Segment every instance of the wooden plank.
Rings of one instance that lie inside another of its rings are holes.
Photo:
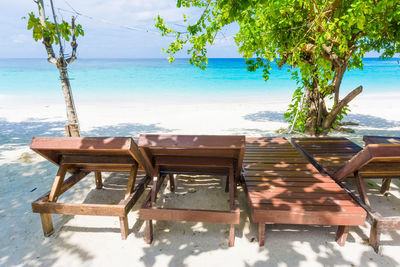
[[[293,203],[290,205],[281,205],[277,206],[274,204],[262,204],[264,203],[256,204],[253,203],[253,208],[256,210],[262,210],[270,212],[275,211],[297,212],[301,213],[302,212],[312,211],[324,213],[325,212],[337,212],[343,215],[346,214],[365,214],[364,210],[360,209],[358,205],[354,204],[351,206],[340,206],[336,204],[330,205],[304,205],[301,203]]]
[[[295,186],[279,187],[273,187],[267,186],[263,187],[259,186],[247,186],[249,192],[251,192],[255,191],[261,194],[266,195],[269,193],[284,193],[286,194],[294,192],[315,193],[339,193],[344,191],[339,187],[327,188],[320,188],[316,187],[312,188],[308,187],[303,187],[305,188]]]
[[[244,165],[245,170],[249,169],[258,170],[256,169],[270,170],[284,170],[288,171],[297,170],[312,170],[317,172],[315,168],[310,164],[297,164],[279,163],[275,164],[269,163],[248,163]]]
[[[389,189],[390,187],[391,179],[389,178],[384,178],[382,182],[382,184],[381,188],[380,193],[385,195],[388,194]]]
[[[151,154],[156,157],[159,156],[170,156],[193,157],[193,156],[200,157],[215,157],[215,155],[217,155],[222,158],[237,158],[236,154],[238,149],[232,149],[228,148],[222,149],[218,149],[196,148],[179,148],[171,149],[170,147],[160,148],[156,148],[150,147],[151,151]]]
[[[45,236],[47,237],[53,234],[54,232],[54,228],[53,226],[51,214],[44,213],[40,213],[41,222],[44,235]]]
[[[147,244],[151,244],[153,240],[153,225],[151,220],[146,220],[146,242]]]
[[[395,137],[377,136],[363,136],[363,141],[367,144],[365,145],[372,144],[400,144],[400,137]]]
[[[266,176],[262,175],[256,176],[247,176],[247,173],[243,181],[252,182],[264,182],[273,181],[278,183],[283,182],[314,182],[335,183],[334,179],[328,178],[330,179],[325,178],[305,177],[286,177]]]
[[[297,164],[295,163],[302,164],[306,164],[308,163],[305,159],[299,158],[293,159],[287,160],[289,159],[281,159],[277,158],[273,159],[272,158],[267,160],[265,159],[249,159],[245,157],[243,162],[246,164],[251,163],[275,163],[288,164]]]
[[[344,214],[340,212],[332,211],[311,211],[293,212],[289,212],[286,210],[270,210],[267,212],[264,210],[254,210],[253,217],[253,222],[275,223],[284,224],[293,224],[316,225],[364,225],[366,215],[356,213],[352,213]]]
[[[258,236],[259,246],[264,246],[265,234],[265,226],[266,226],[265,224],[260,222],[259,224],[258,222]]]
[[[175,157],[169,156],[166,156],[162,157],[155,157],[155,161],[156,161],[158,165],[165,167],[166,166],[172,166],[176,167],[183,166],[197,166],[206,168],[223,167],[230,168],[233,164],[233,159],[228,159],[216,157],[215,158],[209,157],[211,158],[197,157],[187,157],[173,156]]]
[[[355,171],[354,174],[355,179],[359,195],[364,204],[370,207],[370,203],[366,193],[366,190],[364,182],[362,180],[358,171]]]
[[[121,235],[121,239],[124,240],[126,240],[129,233],[129,229],[128,220],[127,216],[121,216],[119,217],[120,223]]]
[[[234,193],[236,185],[234,179],[234,173],[233,166],[231,166],[231,168],[229,170],[229,196],[230,208],[231,210],[234,209],[235,192]]]
[[[150,208],[152,204],[151,200],[152,192],[153,191],[150,191],[143,202],[142,207],[143,208]],[[158,192],[160,189],[162,184],[163,184],[165,177],[165,175],[161,175],[157,182],[156,188],[156,192]],[[153,179],[150,181],[154,181]]]
[[[153,181],[151,191],[151,205],[153,205],[154,206],[156,202],[157,193],[159,189],[158,185],[160,184],[159,182],[160,178],[159,165],[156,165],[154,170],[153,177]]]
[[[136,163],[135,165],[131,166],[131,170],[130,170],[128,182],[125,194],[125,199],[129,197],[132,192],[133,192],[136,180],[137,173],[138,167]]]
[[[261,176],[278,177],[276,178],[283,177],[293,177],[291,178],[300,177],[310,177],[318,179],[321,179],[328,178],[327,176],[319,173],[315,173],[314,171],[277,171],[263,170],[265,171],[255,170],[256,171],[246,169],[246,175],[253,176]]]
[[[140,147],[164,147],[187,148],[217,148],[221,149],[232,148],[230,149],[236,148],[240,149],[245,141],[245,136],[229,135],[171,135],[165,134],[161,135],[153,134],[141,134],[138,139],[138,143]]]
[[[67,171],[67,167],[65,165],[61,165],[58,170],[51,189],[49,194],[49,198],[48,198],[50,202],[54,202],[57,201],[58,197],[60,194],[61,188]]]
[[[31,149],[50,150],[114,150],[128,150],[130,147],[132,138],[128,137],[33,137],[31,144]]]
[[[290,179],[287,181],[282,181],[271,179],[273,180],[262,182],[257,181],[257,182],[248,181],[246,182],[248,187],[254,187],[265,188],[269,187],[271,188],[280,187],[284,188],[288,187],[309,188],[315,188],[317,187],[322,189],[327,188],[337,188],[341,189],[339,185],[335,183],[315,182],[317,181],[311,182],[301,182],[291,181]]]
[[[102,152],[120,154],[127,154],[130,147],[132,139],[129,137],[34,137],[31,142],[30,148],[50,161],[58,165],[60,161],[59,155],[63,154],[63,152],[79,152],[92,153],[97,154]]]
[[[101,172],[99,171],[95,171],[95,177],[96,189],[102,189],[103,186]]]
[[[234,246],[235,236],[235,229],[234,224],[230,224],[229,235],[229,247],[233,247]]]
[[[46,202],[41,201],[32,203],[32,211],[38,213],[62,214],[69,215],[82,215],[105,216],[124,216],[125,212],[125,207],[117,205],[97,204],[83,204],[85,203],[77,204],[64,203]]]
[[[151,160],[150,153],[146,148],[142,148],[140,147],[138,148],[141,156],[142,164],[143,162],[143,167],[146,168],[146,174],[152,178],[153,172],[154,174],[153,161]]]
[[[239,181],[242,172],[242,168],[245,155],[246,148],[246,144],[245,141],[243,141],[240,150],[238,153],[237,164],[236,163],[235,174],[235,180],[238,181]]]
[[[326,206],[330,206],[335,205],[343,207],[346,206],[358,206],[356,202],[354,200],[350,199],[343,200],[337,199],[333,197],[327,198],[328,197],[310,198],[306,199],[288,198],[287,199],[283,198],[274,198],[270,199],[256,198],[251,198],[250,196],[250,200],[252,204],[252,205],[263,204],[271,204],[277,206],[285,206],[283,205],[289,206],[295,204],[299,204],[305,206],[311,205],[315,206],[319,205]]]
[[[62,157],[61,163],[63,164],[84,165],[89,165],[93,164],[100,165],[128,165],[130,166],[134,164],[137,164],[134,158],[133,158],[129,155],[90,155],[70,154],[63,154]]]
[[[143,193],[147,186],[151,180],[151,177],[145,175],[140,181],[134,189],[133,191],[127,198],[120,201],[119,205],[125,207],[125,213],[128,213],[132,208],[138,200]]]
[[[153,207],[149,208],[140,208],[140,218],[144,220],[162,220],[171,221],[194,222],[206,222],[213,223],[236,224],[240,224],[240,213],[239,209],[232,211],[207,210],[189,209],[176,209],[158,208]]]
[[[146,175],[150,176],[153,174],[154,170],[152,164],[148,160],[141,152],[139,148],[136,143],[132,140],[131,141],[131,145],[129,151],[130,153],[135,159],[137,161],[139,165],[139,167],[142,167],[145,171]]]
[[[169,176],[170,187],[170,191],[173,192],[175,191],[175,185],[174,174],[170,173]]]
[[[258,198],[269,198],[278,197],[283,199],[290,198],[302,199],[306,198],[313,198],[328,197],[332,197],[338,199],[351,199],[351,197],[345,191],[339,192],[333,192],[329,193],[325,192],[290,192],[286,191],[280,192],[274,192],[268,191],[264,192],[256,191],[250,191],[250,189],[248,193],[251,197]]]
[[[336,237],[336,241],[339,245],[340,246],[344,246],[346,241],[349,229],[349,226],[340,225],[337,230]]]

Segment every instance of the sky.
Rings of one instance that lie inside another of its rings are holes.
[[[53,0],[56,10],[57,19],[69,21],[75,10],[83,15],[78,15],[76,23],[82,24],[86,36],[78,38],[78,57],[85,58],[166,58],[166,54],[162,52],[162,48],[166,48],[173,39],[169,37],[162,37],[154,27],[154,18],[161,15],[169,25],[176,29],[182,29],[183,19],[183,13],[187,14],[192,21],[196,20],[201,14],[201,10],[177,8],[175,0],[64,0]],[[0,15],[0,58],[46,58],[46,52],[41,42],[34,42],[31,31],[26,29],[27,21],[20,19],[32,11],[37,14],[37,4],[32,0],[13,0],[3,2]],[[232,37],[238,29],[237,25],[229,25],[216,39],[215,44],[208,49],[208,56],[212,58],[223,58],[240,57]],[[46,16],[52,16],[49,0],[45,0]],[[372,52],[365,56],[374,58],[380,54]],[[177,57],[187,57],[186,52],[181,52]],[[66,43],[66,52],[70,51],[70,46]]]

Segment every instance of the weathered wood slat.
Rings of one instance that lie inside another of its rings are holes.
[[[266,176],[261,176],[263,175],[257,176],[247,176],[247,173],[244,179],[244,180],[250,182],[258,181],[260,182],[271,181],[271,180],[275,182],[283,182],[287,181],[292,182],[319,182],[330,183],[334,183],[336,182],[332,179],[309,177],[286,177]]]
[[[341,200],[342,199],[351,199],[351,197],[345,192],[328,193],[324,192],[325,193],[317,192],[283,192],[279,193],[275,192],[264,192],[262,193],[258,191],[250,191],[249,190],[248,195],[253,198],[262,198],[267,199],[272,198],[285,199],[289,198],[300,199],[309,199],[313,198],[330,197]]]
[[[332,205],[310,205],[296,204],[298,203],[287,205],[283,205],[277,206],[273,204],[257,204],[253,203],[253,207],[255,210],[276,211],[282,211],[295,212],[299,213],[307,211],[318,211],[323,213],[326,212],[336,212],[342,215],[349,214],[358,214],[359,208],[355,203],[345,206],[340,206],[336,204]],[[315,216],[321,216],[320,214]]]
[[[330,206],[334,205],[343,206],[350,206],[354,207],[355,203],[356,203],[354,200],[350,199],[343,200],[331,198],[323,197],[319,197],[321,198],[300,199],[286,198],[288,199],[281,198],[277,199],[277,198],[270,199],[258,198],[250,198],[250,202],[251,201],[253,205],[258,204],[271,204],[277,206],[285,205],[290,206],[294,204],[299,204],[303,206],[307,206],[310,205],[314,206],[321,205],[326,206],[324,205]]]
[[[309,188],[313,189],[317,187],[318,188],[336,188],[341,189],[341,187],[337,184],[335,182],[331,183],[311,182],[303,182],[291,181],[271,180],[269,181],[246,181],[247,186],[249,190],[250,190],[252,186],[261,187],[286,187]]]
[[[268,186],[264,186],[256,185],[258,186],[250,185],[248,186],[247,187],[249,192],[256,191],[262,194],[273,193],[288,193],[295,192],[316,193],[331,193],[340,192],[344,191],[341,188],[333,187],[322,188],[318,187],[309,187],[287,186],[274,186],[276,187]]]
[[[289,171],[263,170],[265,171],[258,170],[254,170],[254,172],[251,168],[250,170],[246,170],[246,175],[253,176],[258,176],[262,175],[265,176],[286,177],[304,177],[321,178],[325,178],[330,179],[325,176],[321,174],[314,171],[299,171],[295,170]]]
[[[342,212],[320,211],[314,211],[292,212],[290,213],[286,210],[276,210],[272,211],[270,210],[267,212],[261,209],[254,210],[253,221],[256,222],[272,223],[287,224],[292,224],[295,220],[296,224],[315,225],[338,225],[342,224],[350,226],[353,225],[362,225],[365,220],[365,216],[359,213],[345,214],[340,213]]]
[[[43,213],[59,214],[72,215],[79,215],[112,216],[124,216],[125,211],[125,207],[117,205],[93,204],[76,204],[66,203],[44,202],[33,202],[32,205],[32,212]]]
[[[232,212],[233,211],[206,210],[184,209],[150,208],[141,208],[140,211],[140,217],[145,220],[162,220],[173,221],[196,222],[224,223],[229,224],[240,224],[240,214],[239,210]]]

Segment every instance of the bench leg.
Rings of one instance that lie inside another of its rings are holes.
[[[229,176],[227,176],[226,179],[225,188],[225,192],[229,192]]]
[[[259,246],[264,246],[264,242],[265,230],[265,224],[263,223],[258,223],[258,234]]]
[[[152,206],[155,206],[157,197],[157,187],[158,181],[161,177],[160,178],[159,167],[160,166],[156,165],[155,170],[153,176],[153,182],[151,190],[151,202]]]
[[[370,207],[370,203],[366,193],[366,190],[364,182],[362,179],[362,178],[358,171],[354,172],[355,179],[358,191],[361,199],[363,203]]]
[[[344,246],[346,241],[349,229],[349,226],[345,226],[341,225],[340,227],[339,225],[337,230],[336,237],[336,241],[339,245],[340,246]]]
[[[234,246],[235,238],[235,229],[234,224],[230,224],[229,239],[229,247],[233,247]]]
[[[54,231],[51,214],[41,213],[40,214],[41,220],[44,236],[48,237],[54,233]]]
[[[101,173],[100,171],[96,171],[94,172],[95,174],[95,179],[96,185],[96,189],[102,189],[103,186]]]
[[[127,199],[131,194],[134,191],[136,179],[138,167],[138,165],[134,164],[136,165],[131,166],[130,173],[127,185],[127,188],[125,194],[125,199]]]
[[[171,192],[175,192],[175,183],[174,176],[171,172],[169,175],[170,186],[170,190]]]
[[[153,229],[152,220],[146,220],[146,242],[147,244],[151,244],[153,240]]]
[[[380,193],[386,195],[388,192],[390,187],[391,179],[392,178],[386,178],[382,179],[382,184],[381,188]]]
[[[67,168],[63,163],[59,168],[58,170],[51,189],[48,197],[48,201],[51,202],[56,202],[60,194],[60,191],[66,175],[67,169]],[[51,235],[54,231],[51,214],[44,213],[40,213],[41,220],[43,232],[46,237]]]
[[[380,252],[380,241],[381,231],[379,230],[378,229],[376,220],[371,226],[369,241],[369,244],[373,247],[375,252],[379,254]]]
[[[121,238],[122,240],[126,240],[129,232],[128,220],[127,216],[122,216],[118,218],[120,219]]]

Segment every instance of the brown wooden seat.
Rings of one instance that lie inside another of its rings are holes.
[[[372,224],[369,241],[377,253],[379,250],[379,242],[381,231],[388,230],[400,229],[400,217],[383,217],[377,212],[372,210],[367,194],[363,178],[372,179],[383,179],[381,193],[386,194],[389,190],[391,179],[396,178],[400,178],[400,138],[394,137],[365,136],[364,139],[366,146],[363,148],[345,138],[311,138],[293,139],[294,144],[303,151],[313,164],[323,172],[327,173],[339,183],[348,178],[355,178],[358,191],[360,198],[355,197],[368,213],[368,221]]]
[[[51,214],[86,215],[111,216],[119,216],[120,222],[122,239],[126,239],[128,232],[128,223],[127,214],[143,192],[150,180],[150,176],[153,172],[151,164],[146,163],[133,139],[129,137],[114,137],[110,138],[98,137],[67,138],[63,137],[33,137],[30,148],[58,166],[59,168],[52,187],[50,191],[32,203],[32,208],[33,212],[40,213],[44,235],[49,237],[53,232],[53,226]],[[97,190],[103,188],[101,172],[126,172],[130,173],[124,198],[119,203],[114,205],[100,204],[89,204],[57,203],[59,196],[69,189],[92,171],[95,173],[95,181]],[[141,169],[140,174],[141,180],[135,185],[138,169]],[[65,179],[67,172],[73,174],[67,179]]]
[[[286,139],[279,137],[275,138],[246,138],[246,151],[244,159],[244,187],[247,195],[250,208],[252,221],[259,224],[259,242],[260,246],[264,244],[265,224],[294,224],[317,225],[338,225],[336,239],[341,247],[345,243],[349,227],[353,225],[363,225],[366,217],[366,212],[350,197],[348,193],[326,174],[322,174],[299,153]]]
[[[140,135],[138,143],[143,155],[152,165],[154,169],[152,190],[149,194],[145,202],[140,210],[140,218],[146,221],[146,239],[147,243],[151,243],[153,238],[152,220],[184,221],[222,223],[230,224],[230,234],[229,245],[234,246],[234,225],[239,224],[240,218],[240,213],[237,201],[237,193],[236,184],[240,176],[245,147],[245,136],[239,136],[186,135]],[[215,174],[227,176],[227,185],[225,190],[229,192],[230,209],[225,211],[221,210],[216,210],[165,208],[159,208],[155,206],[157,194],[166,175],[169,175],[171,191],[175,189],[174,174],[180,173],[207,174]]]

